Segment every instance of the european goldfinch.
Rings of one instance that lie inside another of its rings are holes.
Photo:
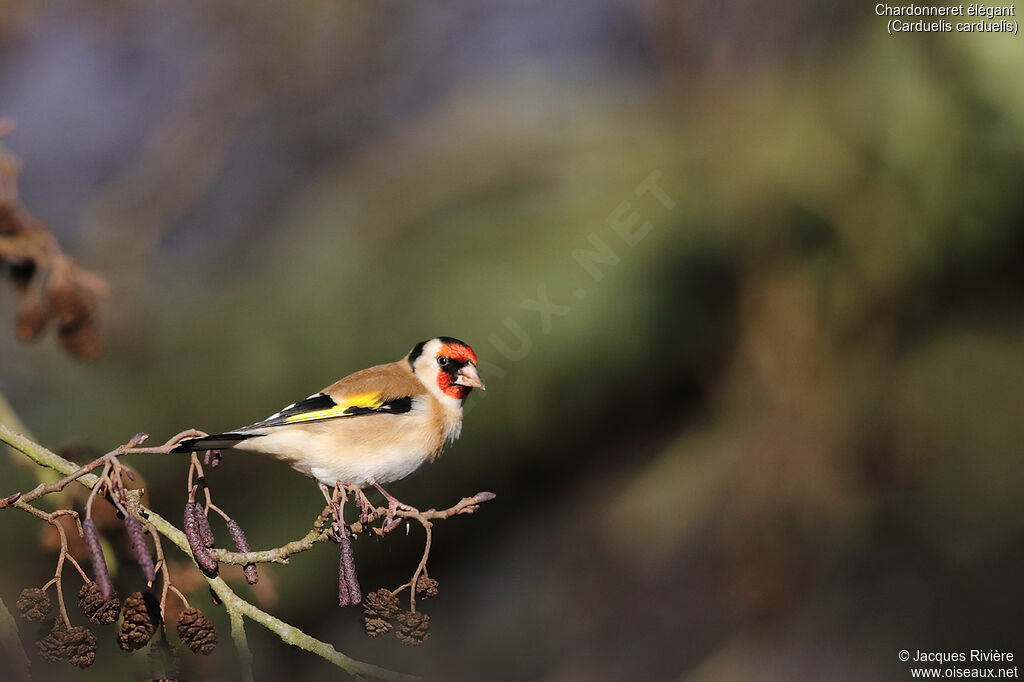
[[[377,486],[400,480],[437,457],[446,445],[460,436],[464,401],[473,388],[486,389],[477,372],[477,356],[468,344],[450,337],[439,337],[418,343],[402,360],[357,371],[301,401],[292,404],[264,420],[229,432],[184,440],[171,452],[188,452],[213,449],[258,452],[276,457],[328,487],[340,483],[358,487]]]

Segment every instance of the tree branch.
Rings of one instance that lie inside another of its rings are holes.
[[[327,507],[320,515],[313,527],[304,537],[273,549],[247,552],[235,552],[219,548],[209,548],[209,555],[218,562],[235,565],[244,565],[252,563],[270,563],[289,564],[289,556],[312,549],[317,543],[331,540],[332,533],[329,527],[323,527],[331,507]],[[450,508],[442,510],[430,509],[425,511],[409,508],[401,507],[393,512],[396,517],[416,520],[426,527],[431,520],[446,519],[459,514],[469,514],[475,512],[481,503],[495,499],[495,494],[488,492],[480,492],[473,496],[464,498]],[[349,525],[353,533],[358,534],[366,530],[361,523],[354,523]],[[376,513],[382,517],[387,513],[387,508],[382,506],[375,509]]]
[[[318,543],[330,539],[330,529],[318,528],[314,526],[303,538],[273,549],[249,552],[234,552],[223,549],[213,548],[209,550],[210,555],[218,562],[237,565],[243,565],[251,563],[273,563],[288,564],[290,556],[310,549]]]
[[[254,682],[252,667],[252,655],[248,645],[244,625],[244,620],[240,611],[234,610],[229,610],[232,637],[233,637],[240,662],[240,676],[243,682]]]
[[[408,682],[419,678],[394,672],[347,657],[328,643],[319,640],[267,613],[238,596],[222,578],[206,576],[211,588],[224,605],[232,619],[232,632],[237,644],[239,635],[235,624],[244,616],[262,625],[275,634],[284,642],[320,656],[352,675],[377,679]],[[44,447],[0,424],[0,440],[24,454],[37,464],[53,470],[89,488],[93,488],[100,477],[94,474],[81,472],[83,468],[50,451]],[[160,533],[187,555],[191,556],[189,544],[183,532],[154,511],[140,507],[141,520],[150,524]],[[162,448],[130,449],[130,452],[161,454]],[[240,658],[245,659],[246,653],[240,650]],[[25,495],[30,495],[45,485]]]

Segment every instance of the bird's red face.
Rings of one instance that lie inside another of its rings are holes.
[[[449,396],[460,400],[465,398],[473,388],[486,389],[479,376],[477,369],[477,356],[469,345],[453,340],[444,340],[435,356],[438,369],[437,376],[437,383],[442,392]]]

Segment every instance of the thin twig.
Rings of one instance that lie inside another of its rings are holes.
[[[212,510],[218,514],[227,522],[232,519],[222,510],[218,506],[214,504],[210,500],[208,492],[206,510],[208,511]]]
[[[182,604],[186,609],[190,608],[190,605],[185,595],[176,587],[172,584],[168,583],[169,589],[171,591],[178,597]]]
[[[423,520],[422,524],[425,531],[425,542],[423,554],[410,582],[410,611],[416,612],[415,604],[416,594],[419,577],[424,571],[430,553],[432,538],[432,525],[429,521]]]
[[[30,502],[41,496],[60,491],[64,489],[68,484],[86,474],[102,464],[106,458],[106,454],[102,457],[98,458],[92,462],[81,467],[75,472],[55,482],[48,484],[41,484],[29,492],[19,495],[19,499],[26,502]]]
[[[161,542],[155,528],[148,524],[151,530],[149,534],[153,537],[157,559],[157,562],[162,580],[162,586],[159,606],[161,621],[166,623],[165,612],[166,597],[168,589],[171,584],[166,559],[164,555]]]
[[[66,556],[66,557],[76,569],[82,578],[85,583],[91,582],[90,578],[89,578],[75,558],[69,553]]]
[[[182,432],[169,439],[163,446],[147,448],[130,448],[126,445],[121,446],[113,451],[95,459],[91,462],[78,468],[73,472],[57,481],[47,484],[41,484],[27,493],[19,494],[19,499],[26,502],[31,502],[39,497],[62,490],[69,484],[87,474],[110,459],[125,454],[169,454],[171,449],[183,439],[199,435],[206,435],[198,430],[191,429]]]
[[[108,480],[108,476],[111,465],[109,459],[105,464],[100,476],[91,487],[91,491],[85,505],[86,513],[86,519],[91,519],[92,506],[95,498],[105,482]]]
[[[77,520],[77,512],[62,509],[47,513],[29,504],[23,498],[17,500],[13,505],[47,522],[57,530],[60,541],[60,549],[54,577],[49,581],[43,589],[47,589],[51,585],[56,584],[60,610],[66,624],[70,627],[70,622],[67,614],[62,587],[62,574],[65,560],[70,561],[85,582],[89,582],[89,578],[80,565],[69,553],[66,532],[58,519],[62,516],[72,516]]]
[[[331,512],[331,506],[326,506],[318,517],[312,529],[301,539],[287,543],[283,546],[268,550],[245,552],[234,552],[217,548],[210,550],[210,555],[219,562],[228,564],[241,565],[252,563],[272,563],[287,564],[291,555],[309,550],[319,543],[328,540],[331,535],[330,528],[323,526]]]
[[[66,534],[59,522],[51,519],[50,522],[57,530],[60,538],[60,551],[54,577],[58,599],[59,610],[67,627],[71,627],[64,599],[62,581],[62,577],[63,567],[65,559],[68,555],[68,544]]]

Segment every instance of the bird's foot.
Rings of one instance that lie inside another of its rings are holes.
[[[346,484],[346,488],[353,494],[354,499],[360,510],[359,522],[365,526],[378,518],[378,514],[376,506],[372,504],[360,488],[352,485]]]
[[[322,493],[330,509],[332,520],[331,529],[335,538],[340,540],[342,536],[342,529],[341,527],[344,523],[343,511],[344,505],[348,500],[346,492],[348,484],[344,484],[338,481],[334,487],[333,490],[322,482],[318,482],[318,486]]]
[[[331,490],[326,484],[318,481],[317,484],[327,504],[331,507],[332,511],[336,510],[337,504],[334,493]]]
[[[415,508],[400,501],[385,490],[381,486],[374,482],[374,487],[383,495],[387,502],[387,512],[384,523],[381,529],[381,533],[385,534],[397,528],[401,522],[401,518],[396,518],[396,513],[401,509],[416,512]]]

